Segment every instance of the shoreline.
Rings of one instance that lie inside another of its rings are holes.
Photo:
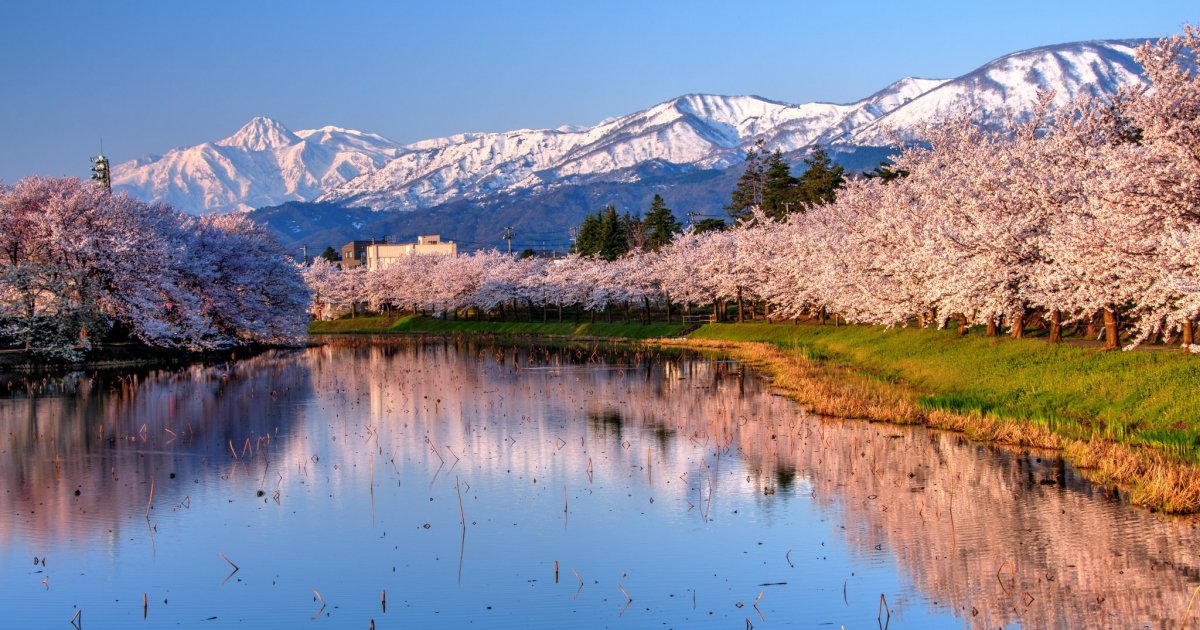
[[[246,346],[224,350],[202,351],[187,351],[158,348],[136,344],[115,344],[101,347],[82,361],[72,362],[30,360],[30,356],[23,351],[18,350],[0,351],[0,375],[66,372],[81,370],[179,366],[197,363],[213,363],[236,360],[274,349],[286,349],[299,347],[259,345]]]

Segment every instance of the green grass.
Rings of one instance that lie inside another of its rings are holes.
[[[970,335],[962,338],[952,331],[804,324],[707,324],[689,337],[708,340],[768,342],[786,350],[801,352],[805,358],[850,366],[857,372],[907,390],[921,407],[967,413],[978,413],[1041,424],[1065,437],[1081,439],[1105,438],[1124,443],[1152,446],[1190,463],[1200,463],[1200,358],[1177,351],[1109,351],[1063,344],[1051,345],[1042,340],[1018,340]]]
[[[398,333],[530,335],[619,338],[628,339],[643,339],[678,336],[682,328],[681,324],[652,323],[648,324],[632,323],[510,322],[453,321],[415,316],[387,317],[376,316],[311,322],[309,329],[311,334],[342,333]]]

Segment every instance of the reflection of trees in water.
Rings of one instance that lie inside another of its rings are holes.
[[[622,425],[624,421],[619,410],[612,408],[607,408],[596,412],[590,412],[587,414],[588,426],[591,431],[603,438],[610,438],[618,443],[622,442]]]
[[[53,538],[120,535],[119,524],[144,511],[151,477],[157,479],[156,509],[169,509],[200,476],[233,463],[228,447],[271,438],[265,457],[291,465],[320,449],[322,461],[361,461],[370,451],[378,468],[391,456],[439,466],[429,447],[465,460],[451,477],[555,472],[572,484],[587,484],[587,463],[594,459],[598,483],[652,484],[655,497],[697,495],[699,457],[713,466],[716,503],[734,480],[716,471],[736,454],[750,474],[764,510],[775,501],[810,500],[833,517],[852,552],[867,558],[893,557],[917,588],[973,625],[1023,624],[1028,627],[1119,627],[1176,625],[1199,578],[1197,521],[1168,520],[1109,501],[1057,460],[972,445],[955,435],[886,425],[813,419],[747,376],[743,366],[633,348],[602,349],[593,345],[546,348],[495,345],[462,339],[426,341],[341,338],[303,353],[271,353],[233,364],[168,371],[80,374],[0,399],[6,434],[0,448],[1,507],[17,517],[0,521],[0,539],[12,537],[11,527]],[[651,456],[655,477],[633,471]],[[368,466],[346,467],[345,478],[367,474]],[[276,427],[291,438],[275,443]],[[766,486],[778,490],[773,498],[760,495]],[[179,486],[166,479],[166,472],[177,472]]]
[[[803,477],[805,489],[823,509],[839,514],[851,549],[864,556],[889,554],[928,597],[982,628],[1017,623],[1029,627],[1172,627],[1179,622],[1200,579],[1200,521],[1165,518],[1122,504],[1074,473],[1059,458],[979,446],[955,434],[861,422],[823,420],[768,405],[764,413],[743,418],[731,413],[709,415],[708,435],[738,451],[763,485],[777,484],[780,498]],[[657,417],[683,433],[704,431],[685,415]]]
[[[476,463],[486,468],[541,473],[547,461],[582,474],[588,459],[603,451],[606,469],[598,477],[644,463],[647,452],[623,446],[642,437],[659,446],[655,464],[675,474],[695,470],[697,455],[719,467],[718,459],[736,452],[755,477],[755,488],[773,487],[779,493],[765,502],[810,496],[821,509],[836,514],[852,552],[865,557],[893,557],[917,588],[940,606],[981,627],[1019,623],[1027,627],[1126,627],[1146,623],[1155,627],[1176,625],[1199,578],[1197,521],[1164,519],[1110,500],[1055,458],[978,446],[954,434],[876,424],[816,419],[768,392],[739,365],[671,356],[649,361],[627,352],[591,369],[568,369],[600,360],[587,350],[508,348],[454,341],[375,353],[368,369],[349,368],[352,375],[391,390],[387,400],[398,401],[397,391],[412,391],[412,404],[391,417],[416,420],[412,427],[436,444],[473,445]],[[694,473],[687,484],[655,485],[654,493],[697,493]],[[497,446],[505,436],[523,426],[535,436],[521,435],[520,447]],[[424,442],[404,441],[412,457],[426,457]],[[549,406],[515,402],[513,398],[543,398]],[[557,439],[584,443],[587,449],[558,446]],[[463,427],[463,417],[490,430],[485,440],[479,426]],[[632,475],[632,483],[654,483],[646,476]],[[442,401],[439,411],[427,402],[433,395]],[[714,475],[719,503],[722,475]]]
[[[84,538],[94,535],[118,536],[120,524],[131,515],[145,513],[151,478],[155,479],[155,509],[168,509],[182,500],[194,483],[217,463],[233,462],[230,443],[240,452],[248,445],[269,457],[269,440],[296,420],[296,412],[286,402],[308,396],[307,370],[301,352],[277,351],[218,365],[194,365],[174,370],[102,370],[23,382],[19,376],[0,403],[5,432],[0,450],[0,476],[7,492],[0,494],[0,509],[23,520],[19,526],[8,519],[0,520],[0,540],[12,536],[4,529],[18,526],[51,539]]]

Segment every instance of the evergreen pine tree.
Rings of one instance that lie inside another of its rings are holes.
[[[818,145],[803,162],[808,168],[799,178],[799,200],[805,210],[820,205],[830,203],[836,199],[836,191],[845,183],[844,168],[840,165],[834,164],[826,151]]]
[[[702,233],[712,231],[723,231],[730,226],[723,220],[714,218],[706,218],[695,224],[694,229],[695,233]]]
[[[617,213],[616,207],[610,204],[603,211],[599,218],[600,230],[600,241],[599,256],[605,260],[612,261],[628,251],[627,231],[623,222]]]
[[[320,256],[330,262],[335,262],[340,261],[341,257],[339,253],[332,246],[328,246]]]
[[[671,210],[667,207],[661,195],[655,194],[650,208],[645,217],[644,222],[647,232],[646,247],[652,251],[656,251],[673,240],[674,234],[680,231],[681,225]]]
[[[893,164],[890,160],[883,160],[874,169],[863,174],[866,179],[879,179],[882,183],[887,184],[899,178],[907,177],[910,173],[903,169],[895,168]]]
[[[732,194],[730,204],[725,207],[726,211],[738,222],[750,217],[753,207],[762,205],[765,174],[765,166],[762,155],[765,150],[765,143],[764,139],[759,139],[753,148],[746,151],[746,168]]]
[[[782,221],[788,213],[801,211],[798,195],[799,179],[791,175],[791,167],[784,159],[780,150],[776,149],[764,162],[764,181],[762,197],[762,209],[771,217],[777,221]]]
[[[576,236],[575,252],[581,256],[595,256],[601,251],[603,240],[601,221],[601,212],[594,214],[587,214]]]

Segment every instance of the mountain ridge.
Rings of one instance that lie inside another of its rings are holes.
[[[961,112],[975,112],[987,122],[1028,114],[1039,90],[1054,90],[1060,102],[1083,95],[1102,95],[1145,82],[1132,55],[1142,39],[1075,42],[1037,47],[1004,55],[954,79],[902,78],[858,101],[843,104],[820,102],[793,104],[754,95],[685,94],[630,114],[608,118],[595,125],[454,134],[401,145],[376,134],[331,126],[295,132],[268,117],[256,117],[227,138],[120,164],[114,169],[114,187],[145,199],[168,201],[192,213],[243,211],[290,201],[313,201],[382,210],[408,211],[523,191],[541,194],[556,187],[611,181],[637,182],[639,165],[669,164],[674,171],[722,170],[739,163],[757,140],[796,157],[816,145],[847,148],[888,146],[894,141],[914,138],[921,126]]]

